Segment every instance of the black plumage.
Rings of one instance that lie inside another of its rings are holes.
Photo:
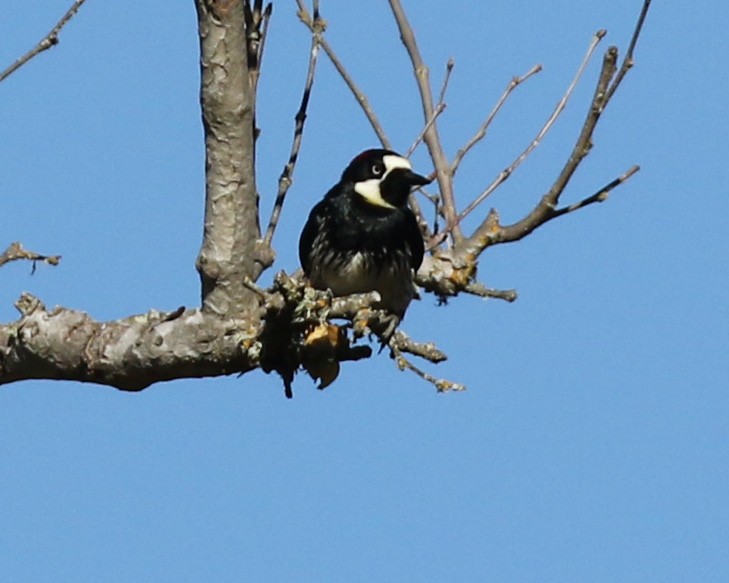
[[[413,274],[421,265],[424,253],[423,238],[414,215],[407,205],[408,195],[414,186],[428,184],[428,179],[412,172],[409,161],[390,150],[367,150],[352,160],[339,181],[312,210],[301,235],[299,246],[299,257],[304,271],[314,288],[331,290],[335,296],[377,291],[382,299],[377,306],[401,319],[415,294]]]

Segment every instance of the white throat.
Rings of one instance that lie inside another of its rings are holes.
[[[391,171],[399,168],[404,169],[411,170],[412,167],[410,161],[400,156],[394,155],[384,155],[383,162],[385,166],[385,171],[380,178],[375,178],[355,183],[354,188],[355,192],[361,196],[369,203],[383,208],[394,209],[397,208],[385,200],[382,196],[380,185],[385,179]]]

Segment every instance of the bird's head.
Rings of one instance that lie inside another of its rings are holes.
[[[353,159],[342,175],[342,182],[351,182],[354,186],[354,191],[368,203],[381,208],[393,209],[405,206],[412,187],[426,185],[432,181],[412,171],[411,164],[409,160],[392,151],[383,149],[371,149],[363,152]]]

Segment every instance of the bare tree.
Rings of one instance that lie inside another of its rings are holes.
[[[336,378],[340,362],[372,357],[372,349],[361,338],[371,333],[367,322],[377,315],[371,306],[378,300],[376,292],[336,298],[306,286],[301,274],[278,273],[268,290],[256,284],[263,271],[274,264],[272,240],[297,162],[319,52],[324,51],[356,98],[383,147],[391,147],[386,134],[368,100],[325,37],[326,23],[315,0],[311,11],[297,0],[299,20],[312,32],[309,65],[290,154],[281,176],[272,214],[263,230],[256,181],[256,98],[271,8],[260,0],[196,0],[200,46],[201,78],[200,97],[206,149],[206,196],[203,243],[196,264],[201,280],[201,306],[166,312],[153,311],[114,321],[98,322],[82,311],[64,308],[47,309],[39,299],[24,293],[15,304],[21,315],[17,321],[0,326],[0,384],[29,379],[62,379],[96,383],[136,392],[160,381],[244,373],[257,368],[280,373],[289,397],[295,372],[305,369],[325,386]],[[463,293],[514,301],[515,290],[491,290],[476,279],[479,256],[490,246],[518,241],[549,221],[606,199],[609,193],[639,170],[636,165],[576,203],[562,204],[560,198],[575,171],[591,149],[593,134],[602,114],[633,63],[634,52],[651,0],[644,1],[624,59],[619,65],[617,47],[607,48],[587,115],[564,167],[536,203],[516,223],[503,225],[496,210],[484,213],[476,229],[465,233],[462,219],[481,208],[483,203],[519,167],[545,136],[562,112],[606,31],[596,32],[577,71],[559,103],[524,150],[465,205],[458,204],[453,180],[462,161],[486,134],[494,118],[515,89],[542,69],[539,65],[512,79],[475,135],[449,159],[439,136],[438,116],[443,112],[453,61],[447,63],[445,81],[435,94],[413,31],[399,0],[388,0],[415,77],[423,112],[423,128],[407,155],[422,143],[427,148],[438,193],[425,195],[434,206],[436,221],[431,223],[415,197],[410,203],[421,226],[428,254],[415,279],[419,287],[444,301]],[[387,345],[398,367],[410,369],[442,391],[464,388],[456,382],[436,379],[411,362],[411,354],[435,363],[447,357],[431,343],[419,343],[398,330]],[[77,0],[46,37],[0,75],[0,82],[45,50],[57,44],[61,30],[86,0]],[[0,266],[16,259],[57,265],[60,258],[27,251],[20,243],[12,243],[0,257]]]

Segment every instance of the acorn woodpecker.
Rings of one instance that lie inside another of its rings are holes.
[[[344,171],[339,182],[327,192],[323,199],[314,206],[304,227],[299,242],[299,257],[304,271],[312,286],[318,289],[330,289],[335,296],[377,291],[382,299],[374,307],[389,312],[387,328],[379,331],[385,341],[391,336],[416,292],[413,280],[414,273],[421,265],[424,253],[423,238],[414,214],[407,205],[407,199],[413,187],[428,184],[430,180],[413,172],[409,160],[390,150],[370,149],[356,156]]]

